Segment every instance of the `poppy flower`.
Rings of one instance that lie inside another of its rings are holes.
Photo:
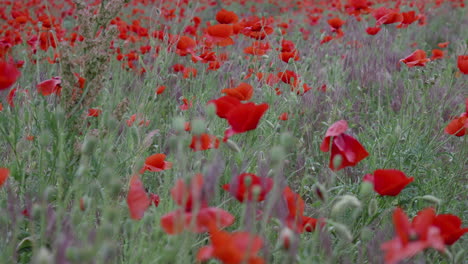
[[[327,131],[324,139],[320,147],[321,151],[326,152],[330,151],[330,141],[332,145],[331,148],[331,155],[329,164],[329,168],[335,171],[343,169],[345,167],[354,166],[369,155],[369,154],[361,144],[354,138],[344,133],[348,128],[348,123],[344,120],[340,120],[329,127]],[[338,165],[336,160],[338,156],[341,157],[341,160]]]
[[[460,115],[461,116],[455,118],[447,125],[445,129],[445,133],[452,135],[454,135],[460,137],[465,135],[468,134],[468,98],[466,98],[465,105],[466,103],[466,108],[465,112]]]
[[[438,49],[433,49],[432,51],[432,55],[430,59],[433,60],[440,59],[444,58],[444,52],[442,50]]]
[[[201,151],[211,149],[216,149],[219,147],[220,141],[216,136],[204,133],[200,135],[193,135],[191,143],[189,147],[194,151]]]
[[[8,168],[0,168],[0,187],[2,187],[8,178],[10,174],[10,172]]]
[[[398,170],[392,169],[378,169],[372,174],[368,174],[364,176],[363,181],[367,181],[373,184],[374,190],[378,193],[383,196],[387,195],[388,196],[395,196],[399,194],[409,183],[413,182],[414,178],[412,177],[408,177],[402,172]]]
[[[157,172],[165,170],[172,168],[172,163],[167,161],[165,161],[167,155],[159,153],[161,154],[156,154],[152,155],[147,158],[146,159],[143,167],[140,171],[140,174],[142,174],[146,171]]]
[[[91,117],[98,117],[102,112],[102,110],[97,108],[91,108],[89,109],[88,110],[88,115],[86,116]]]
[[[434,248],[440,251],[445,250],[444,241],[440,233],[440,229],[433,225],[432,224],[435,218],[435,211],[431,208],[424,209],[417,214],[411,222],[408,217],[402,209],[396,208],[393,214],[393,220],[396,236],[395,238],[382,244],[381,247],[385,252],[385,263],[390,264],[396,264],[403,260],[411,257],[417,254],[427,248]]]
[[[252,55],[261,56],[266,54],[271,50],[269,42],[264,42],[254,41],[251,46],[244,48],[244,53]]]
[[[238,22],[238,17],[234,12],[226,10],[223,7],[216,15],[216,20],[221,24],[233,24]]]
[[[277,75],[284,83],[289,84],[293,87],[297,87],[297,86],[299,83],[299,77],[300,77],[296,72],[288,70],[287,70],[283,72],[279,72]]]
[[[281,52],[279,56],[279,57],[283,62],[290,63],[288,62],[292,59],[295,61],[301,60],[300,59],[298,55],[298,51],[296,50],[292,52]]]
[[[181,56],[186,56],[186,55],[194,53],[194,51],[196,47],[197,44],[196,43],[192,38],[185,36],[181,36],[176,46],[177,50],[176,52]]]
[[[231,192],[238,201],[243,202],[247,200],[251,201],[255,199],[255,201],[259,202],[264,200],[266,196],[273,187],[273,180],[270,178],[260,177],[254,174],[250,173],[243,173],[235,177],[234,177],[230,184],[223,185],[223,189],[227,191]]]
[[[409,26],[411,24],[415,22],[420,18],[417,16],[415,11],[410,11],[408,12],[403,12],[401,13],[402,19],[401,23],[396,27],[399,28],[405,28]]]
[[[182,179],[177,180],[175,185],[171,190],[171,195],[173,199],[181,208],[166,214],[161,218],[161,226],[166,233],[171,235],[180,233],[187,229],[193,232],[200,233],[208,231],[210,228],[215,227],[223,228],[231,225],[234,221],[234,217],[228,212],[216,207],[208,207],[207,202],[203,197],[202,193],[204,180],[202,174],[198,174],[193,178],[192,178],[188,186]]]
[[[266,262],[263,259],[257,255],[262,247],[263,243],[262,239],[259,237],[246,232],[236,232],[230,233],[214,229],[210,231],[211,245],[205,246],[200,249],[197,254],[197,261],[207,261],[210,259],[214,258],[220,261],[224,264],[262,264]]]
[[[246,101],[250,100],[253,94],[253,88],[250,84],[242,82],[237,87],[225,89],[221,90],[221,92],[229,96],[235,97],[241,101]]]
[[[282,113],[278,118],[280,120],[284,121],[288,120],[288,113],[286,112]]]
[[[366,33],[370,35],[376,35],[381,29],[381,28],[377,26],[378,27],[370,27],[366,28]]]
[[[139,220],[143,217],[145,212],[149,207],[151,203],[151,200],[145,190],[143,184],[138,175],[133,175],[130,181],[129,189],[127,197],[127,203],[130,213],[132,219]]]
[[[193,106],[193,102],[188,100],[189,99],[184,98],[182,99],[183,103],[183,104],[179,106],[180,110],[185,111],[189,109]]]
[[[461,228],[462,223],[461,219],[457,216],[449,214],[440,214],[435,217],[433,224],[440,229],[441,235],[444,241],[445,245],[451,245],[455,243],[461,236],[468,232],[468,228]]]
[[[383,24],[391,24],[403,21],[403,15],[391,9],[387,8],[383,6],[373,11],[373,15],[376,20],[376,25],[379,26]]]
[[[426,63],[430,61],[430,59],[426,57],[426,52],[422,50],[418,49],[405,58],[399,61],[405,63],[408,67],[421,66],[419,67],[425,66]]]
[[[0,90],[4,90],[10,88],[17,80],[20,77],[21,73],[14,64],[9,63],[4,61],[0,61]]]
[[[286,203],[288,211],[285,221],[286,226],[298,233],[309,232],[313,232],[315,229],[318,222],[321,226],[325,226],[325,219],[322,218],[318,219],[306,216],[304,216],[305,204],[303,200],[300,195],[291,190],[291,188],[287,186],[283,191],[282,196]]]
[[[468,74],[468,55],[459,55],[457,59],[457,65],[460,71],[464,74]]]
[[[231,96],[224,96],[217,99],[209,101],[208,104],[214,104],[216,108],[216,112],[217,116],[221,118],[226,119],[229,112],[237,106],[241,104],[240,100],[238,98]]]
[[[206,30],[207,34],[206,36],[207,40],[209,43],[213,43],[223,47],[228,46],[234,44],[234,43],[233,39],[229,36],[233,35],[233,29],[232,25],[224,24],[217,24],[219,25],[214,25],[207,28]]]
[[[52,79],[46,80],[38,84],[37,85],[38,92],[44,96],[48,96],[54,93],[58,95],[60,95],[61,89],[61,78],[59,77],[53,77]]]
[[[330,26],[331,27],[333,32],[335,32],[339,31],[343,24],[344,26],[345,22],[346,21],[341,20],[341,19],[337,17],[335,18],[330,19],[327,21]]]
[[[227,114],[226,118],[228,122],[231,127],[225,131],[225,135],[223,141],[226,142],[228,138],[235,134],[247,132],[256,129],[260,119],[270,106],[265,103],[257,105],[253,103],[249,102],[250,103],[240,104],[236,106],[230,111]]]
[[[441,42],[443,43],[439,43],[437,44],[439,48],[446,48],[449,44],[449,42]]]

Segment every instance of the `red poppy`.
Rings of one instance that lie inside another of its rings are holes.
[[[384,243],[380,246],[385,252],[385,263],[390,264],[395,264],[405,259],[413,256],[427,248],[434,248],[440,251],[445,249],[443,239],[438,228],[432,225],[435,218],[435,213],[433,209],[429,208],[419,212],[411,223],[403,210],[398,207],[393,214],[393,222],[395,227],[396,237],[392,240]]]
[[[345,21],[341,20],[341,19],[337,17],[335,18],[330,19],[327,21],[330,26],[331,27],[333,31],[335,31],[339,30],[342,26],[343,25],[345,24]]]
[[[226,142],[228,138],[235,134],[242,133],[252,130],[256,129],[260,119],[270,106],[265,103],[257,105],[253,103],[249,102],[250,103],[240,104],[236,106],[227,114],[226,118],[228,122],[231,127],[225,131],[225,135],[223,141]]]
[[[422,50],[418,49],[405,58],[400,60],[400,62],[404,62],[408,67],[421,66],[425,66],[426,63],[430,61],[430,59],[426,57],[426,52]]]
[[[381,28],[377,26],[378,27],[370,27],[366,28],[366,33],[370,35],[376,35],[381,29]]]
[[[253,88],[250,84],[242,82],[237,87],[225,89],[221,90],[221,92],[229,96],[235,97],[241,101],[246,101],[250,100],[253,94]]]
[[[177,43],[177,53],[182,56],[186,56],[186,55],[194,53],[194,51],[196,47],[197,44],[196,43],[192,38],[185,36],[181,36],[178,42]]]
[[[166,90],[166,86],[162,85],[157,88],[156,89],[156,94],[161,94],[165,91],[163,90]]]
[[[238,17],[234,12],[230,11],[228,11],[223,8],[216,14],[216,20],[221,24],[232,24],[237,23],[238,19]]]
[[[20,77],[21,73],[14,64],[3,61],[0,61],[0,90],[4,90],[10,88],[17,80]]]
[[[133,175],[130,181],[129,188],[127,199],[127,203],[130,213],[132,219],[138,220],[143,217],[145,212],[149,207],[151,203],[151,200],[145,190],[143,184],[138,175]]]
[[[211,245],[205,246],[198,251],[197,258],[198,261],[208,261],[209,259],[216,258],[224,264],[262,264],[266,262],[263,259],[257,255],[262,247],[263,243],[262,239],[259,237],[246,232],[236,232],[230,233],[214,229],[210,231]]]
[[[193,135],[191,143],[189,147],[194,151],[201,151],[209,149],[216,149],[219,147],[220,141],[216,136],[204,133],[200,135]]]
[[[296,50],[292,52],[281,52],[279,56],[280,59],[284,62],[289,63],[289,62],[292,58],[295,62],[296,61],[300,60],[300,57],[298,55],[298,51]]]
[[[183,72],[185,68],[185,66],[181,64],[174,64],[172,67],[173,71],[176,72]]]
[[[10,174],[10,172],[8,168],[0,168],[0,187],[2,187],[8,178]]]
[[[263,201],[273,186],[273,180],[270,178],[260,177],[254,174],[250,173],[243,173],[232,179],[232,183],[223,185],[223,189],[232,193],[238,201],[242,202],[246,200],[250,201],[254,200],[258,202]]]
[[[374,10],[373,13],[374,18],[377,20],[376,25],[379,26],[383,24],[390,24],[403,21],[403,15],[395,11],[394,11],[383,6],[379,8]]]
[[[465,135],[468,134],[468,99],[467,97],[465,102],[466,106],[466,109],[465,113],[463,113],[458,117],[455,118],[446,126],[445,131],[447,134],[454,135],[460,137]]]
[[[189,99],[183,98],[183,100],[182,98],[183,104],[178,107],[183,111],[185,111],[189,109],[193,106],[193,102],[188,100]]]
[[[305,204],[301,196],[293,191],[287,186],[283,191],[283,197],[287,205],[288,211],[288,215],[286,216],[285,223],[289,228],[298,233],[307,232],[313,232],[315,229],[318,222],[321,226],[325,226],[325,218],[318,219],[304,216]]]
[[[183,78],[186,79],[192,77],[196,77],[197,75],[197,69],[192,67],[186,67],[183,71]]]
[[[444,52],[442,50],[438,49],[433,49],[432,51],[432,55],[430,59],[433,60],[440,59],[444,58]]]
[[[284,121],[288,120],[288,114],[289,113],[285,112],[281,114],[278,119]]]
[[[411,24],[415,22],[419,19],[419,16],[417,16],[415,11],[410,11],[408,12],[403,12],[401,13],[402,19],[401,23],[396,27],[399,28],[405,28],[409,26]]]
[[[409,183],[413,182],[414,178],[412,177],[408,177],[402,172],[398,170],[392,169],[378,169],[380,170],[375,170],[373,174],[368,174],[364,176],[363,181],[367,181],[373,184],[374,190],[378,193],[383,196],[387,195],[390,196],[395,196],[399,194]]]
[[[86,116],[91,117],[98,117],[102,112],[102,110],[97,108],[91,108],[89,109],[88,110],[88,115]]]
[[[464,74],[468,74],[468,55],[459,55],[457,59],[457,65],[460,71]]]
[[[228,46],[234,44],[234,42],[230,36],[233,35],[233,29],[232,25],[224,24],[217,24],[219,25],[214,25],[207,28],[206,30],[207,34],[206,37],[208,42],[211,43],[217,44],[219,46],[223,46],[221,47]]]
[[[449,214],[441,214],[436,216],[434,220],[433,225],[439,228],[441,233],[442,238],[444,239],[444,243],[449,246],[453,244],[463,235],[468,232],[468,228],[461,228],[462,223],[461,219],[457,216]]]
[[[329,168],[336,171],[345,168],[343,167],[354,166],[369,155],[369,154],[361,144],[354,138],[344,133],[348,128],[348,123],[344,120],[340,120],[329,127],[327,131],[324,139],[320,147],[321,151],[326,152],[330,151],[330,141],[332,144],[331,151],[331,155],[329,164]],[[338,156],[342,158],[338,165],[336,160]]]
[[[172,163],[167,161],[165,161],[167,155],[159,153],[161,154],[156,154],[152,155],[147,158],[146,157],[145,163],[143,167],[140,171],[141,175],[142,174],[146,171],[157,172],[165,170],[172,168]]]
[[[189,186],[181,179],[177,180],[175,185],[171,190],[171,195],[173,199],[181,208],[178,209],[165,215],[161,219],[161,225],[164,231],[169,234],[177,234],[187,229],[196,233],[207,232],[209,228],[216,227],[223,228],[231,225],[234,221],[234,217],[229,213],[219,208],[211,207],[207,207],[207,202],[202,196],[203,184],[204,180],[202,174],[198,174],[192,179]]]
[[[38,92],[44,96],[48,96],[54,93],[58,95],[60,95],[61,89],[61,78],[59,77],[53,77],[52,79],[46,80],[38,84],[37,85]]]
[[[438,45],[438,47],[442,48],[446,48],[449,44],[449,42],[444,42],[436,44]]]
[[[260,56],[267,54],[270,50],[270,44],[267,42],[262,42],[256,41],[252,43],[252,45],[245,48],[244,49],[244,53],[253,55]]]
[[[209,101],[208,104],[212,103],[215,104],[216,108],[216,113],[219,117],[224,119],[227,118],[228,113],[237,106],[241,104],[240,100],[238,98],[230,96],[223,96],[223,97],[213,100]]]

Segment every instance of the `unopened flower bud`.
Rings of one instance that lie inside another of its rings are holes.
[[[326,189],[322,184],[317,182],[313,185],[313,189],[314,193],[318,198],[324,202],[326,202],[328,198],[328,193]]]
[[[94,136],[89,135],[86,137],[81,149],[82,154],[88,156],[92,155],[97,146],[98,141],[96,137]]]
[[[241,152],[241,150],[239,146],[233,141],[230,139],[229,138],[226,142],[226,145],[232,150],[236,152]]]
[[[422,200],[429,201],[427,202],[433,203],[439,206],[442,202],[442,200],[432,195],[425,195],[421,197]]]
[[[274,146],[271,150],[270,154],[271,160],[271,161],[273,164],[277,164],[284,160],[286,156],[284,149],[282,146]]]
[[[332,164],[335,169],[339,168],[341,165],[343,161],[343,157],[339,154],[337,154],[333,159]]]
[[[370,196],[373,192],[373,184],[367,181],[363,181],[360,185],[359,196],[360,198],[365,199],[369,198]]]
[[[285,250],[289,250],[289,249],[295,238],[295,234],[290,228],[286,227],[281,230],[280,237],[279,237],[281,245]]]
[[[33,258],[32,264],[46,264],[53,263],[54,261],[52,253],[45,247],[41,247],[37,253]]]
[[[350,231],[347,226],[344,225],[340,223],[333,223],[333,227],[336,232],[337,235],[341,238],[348,242],[352,241],[352,235]]]
[[[185,121],[183,117],[176,117],[175,119],[174,117],[173,123],[173,125],[172,123],[174,129],[178,132],[183,132],[185,129]]]
[[[372,200],[370,200],[368,207],[368,213],[370,216],[374,216],[378,211],[378,206],[377,201],[374,197]]]
[[[194,120],[193,120],[191,125],[193,134],[195,135],[199,135],[205,132],[206,130],[206,126],[204,120],[200,119],[196,119]]]

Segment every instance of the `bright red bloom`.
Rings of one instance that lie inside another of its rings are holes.
[[[457,59],[457,65],[460,71],[464,74],[468,74],[468,55],[459,55]]]
[[[228,11],[223,8],[216,14],[216,20],[221,24],[232,24],[237,23],[238,19],[238,17],[234,12],[230,11]]]
[[[157,95],[161,94],[165,91],[166,87],[167,86],[162,85],[158,87],[155,92]]]
[[[427,248],[431,247],[441,251],[445,250],[444,241],[440,233],[440,229],[432,225],[435,218],[435,211],[431,208],[429,208],[419,212],[411,223],[403,210],[398,207],[393,214],[393,221],[397,237],[390,241],[384,243],[380,246],[385,252],[385,263],[390,264],[397,263],[405,259],[413,256]]]
[[[215,104],[216,108],[216,113],[219,117],[224,119],[227,118],[228,113],[237,106],[241,104],[240,100],[238,98],[230,96],[223,96],[223,97],[213,100],[209,101],[208,104],[212,103]]]
[[[59,77],[53,77],[52,79],[46,80],[38,84],[37,85],[38,92],[44,96],[46,96],[50,95],[54,93],[58,95],[60,95],[61,89],[61,78]]]
[[[223,185],[223,189],[232,193],[238,201],[243,202],[247,200],[251,201],[255,199],[255,201],[259,202],[264,200],[266,196],[273,187],[273,180],[270,178],[260,177],[254,174],[250,173],[243,173],[232,179],[230,184]],[[257,194],[254,193],[257,192]]]
[[[430,59],[433,60],[440,59],[444,58],[444,52],[442,50],[438,49],[433,49],[432,51],[432,55]]]
[[[281,114],[278,119],[284,121],[288,120],[288,114],[289,113],[285,112]]]
[[[408,11],[410,12],[405,12],[401,13],[402,19],[401,23],[396,27],[399,28],[405,28],[409,26],[411,24],[415,22],[419,19],[419,16],[417,16],[415,11]]]
[[[0,61],[0,90],[4,90],[10,88],[17,80],[20,77],[21,73],[14,64],[5,62],[6,61]]]
[[[97,108],[91,108],[89,109],[88,110],[88,115],[86,116],[91,117],[98,117],[102,112],[102,110]]]
[[[370,27],[366,28],[366,33],[370,35],[376,35],[381,29],[381,28],[377,26],[378,27]]]
[[[465,135],[468,134],[468,97],[465,102],[466,106],[466,112],[461,114],[459,117],[455,118],[447,125],[445,129],[445,133],[452,135],[454,135],[460,137]]]
[[[10,174],[10,172],[8,168],[0,168],[0,187],[2,187],[8,178]]]
[[[181,36],[178,42],[177,43],[177,53],[182,56],[185,56],[189,54],[193,54],[197,44],[196,43],[192,38],[185,36]]]
[[[426,57],[426,52],[422,50],[418,49],[405,58],[400,60],[400,62],[404,62],[408,67],[421,66],[425,66],[426,63],[430,61],[430,59]]]
[[[335,31],[341,28],[345,23],[345,21],[341,20],[341,19],[337,17],[335,18],[330,19],[327,21],[331,28]]]
[[[288,210],[288,215],[286,216],[285,223],[291,229],[298,233],[301,233],[305,231],[309,232],[313,232],[315,229],[318,222],[321,226],[325,226],[325,219],[318,219],[304,216],[305,204],[303,200],[300,195],[291,190],[288,186],[283,190],[283,197],[286,202]]]
[[[143,217],[145,212],[149,207],[151,203],[151,200],[145,190],[143,184],[138,175],[134,175],[130,180],[129,189],[127,197],[127,203],[130,213],[132,219],[139,220]]]
[[[223,89],[221,92],[229,96],[235,97],[241,101],[246,101],[250,100],[253,94],[253,88],[250,84],[242,82],[238,86],[233,88]]]
[[[378,193],[383,196],[387,195],[390,196],[395,196],[399,194],[409,183],[413,182],[414,178],[412,177],[408,177],[402,172],[398,170],[392,169],[378,169],[372,174],[368,174],[364,176],[363,181],[367,181],[373,184],[374,190]]]
[[[219,147],[220,141],[216,136],[204,133],[200,135],[193,135],[191,143],[189,147],[194,151],[201,151],[209,149],[216,149]]]
[[[203,184],[204,180],[202,174],[198,174],[192,179],[189,186],[181,179],[177,180],[175,185],[171,190],[171,195],[173,199],[181,208],[178,209],[165,215],[161,219],[161,226],[166,233],[171,234],[177,234],[187,229],[193,232],[198,233],[206,232],[211,228],[223,228],[231,225],[234,221],[234,217],[230,213],[219,208],[207,206],[207,202],[203,196]]]
[[[330,141],[331,143],[331,155],[329,164],[329,168],[336,171],[345,168],[343,167],[354,166],[369,155],[369,154],[361,144],[354,138],[344,133],[348,128],[348,123],[344,120],[340,120],[329,127],[327,131],[324,139],[320,147],[321,151],[326,152],[330,151]],[[338,155],[342,158],[340,164],[334,164]],[[331,141],[332,137],[334,139]]]
[[[257,255],[262,247],[263,243],[262,239],[259,237],[246,232],[238,232],[230,233],[214,229],[210,233],[210,239],[212,244],[201,248],[197,255],[197,261],[207,261],[212,258],[215,258],[219,260],[224,264],[262,264],[266,262],[263,259]]]
[[[449,214],[441,214],[436,216],[434,220],[433,225],[439,228],[441,233],[442,239],[443,237],[445,245],[451,245],[455,243],[461,236],[468,232],[468,228],[461,228],[462,223],[461,219],[457,216]]]
[[[172,168],[172,163],[167,161],[165,161],[166,156],[167,155],[159,153],[161,154],[156,154],[152,155],[147,158],[146,157],[145,163],[143,167],[140,171],[141,175],[142,174],[146,171],[157,172],[165,170]]]
[[[214,25],[207,28],[206,30],[207,34],[206,37],[208,42],[211,43],[217,44],[219,46],[223,46],[221,47],[228,46],[234,44],[234,43],[233,39],[229,36],[233,35],[233,26],[228,24],[217,24],[219,25]]]
[[[265,103],[257,105],[253,103],[249,102],[250,103],[240,104],[236,106],[227,114],[226,118],[228,122],[231,127],[225,131],[225,135],[223,141],[227,141],[228,138],[235,134],[242,133],[252,130],[256,129],[259,122],[264,113],[266,112],[269,107],[269,105]]]
[[[438,47],[442,48],[446,48],[449,44],[449,42],[444,42],[436,44],[438,45]]]

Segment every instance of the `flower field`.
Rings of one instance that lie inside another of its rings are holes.
[[[0,263],[221,263],[225,264],[302,263],[465,263],[468,259],[468,66],[468,11],[463,0],[332,0],[328,1],[162,0],[0,0],[0,236]]]

